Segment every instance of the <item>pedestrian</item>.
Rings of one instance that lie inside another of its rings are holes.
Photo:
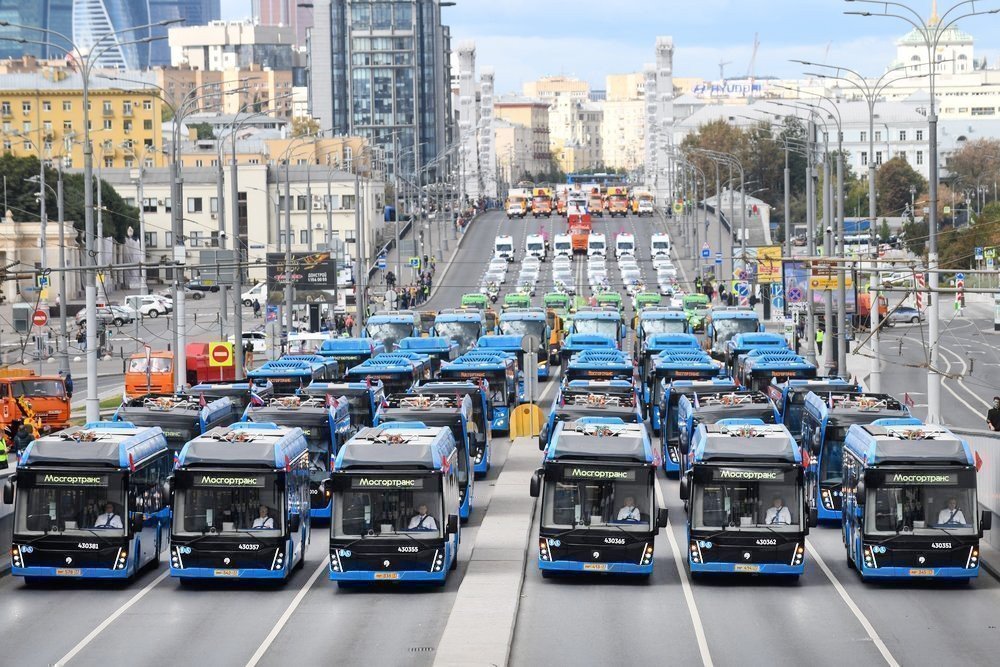
[[[252,369],[254,364],[254,350],[252,341],[247,340],[244,344],[243,348],[244,356],[244,366],[245,370]]]
[[[391,270],[386,273],[386,283],[389,288],[394,288],[396,283],[396,278],[394,273]]]
[[[19,457],[31,443],[33,439],[31,429],[27,423],[22,423],[15,436],[14,437],[14,445]]]
[[[344,321],[345,327],[349,334],[353,334],[354,318],[352,314],[347,314]]]
[[[993,396],[993,407],[988,410],[987,417],[987,425],[989,430],[994,431],[1000,431],[1000,396]]]
[[[697,292],[702,292],[703,290],[703,281],[700,275],[695,278],[695,287]]]
[[[8,443],[8,438],[6,429],[2,429],[0,432],[0,469],[4,469],[8,468],[8,457],[7,453],[11,449]]]
[[[720,302],[728,304],[727,297],[728,299],[728,293],[723,283],[721,281],[718,286],[718,293]]]
[[[86,334],[84,328],[81,326],[78,330],[76,337],[76,340],[79,347],[83,348],[86,343]]]
[[[261,305],[258,299],[255,297],[252,303],[254,317],[259,319],[261,315]]]
[[[816,331],[815,338],[817,349],[817,354],[823,354],[823,344],[825,337],[825,333],[822,327],[817,327]]]
[[[66,392],[68,399],[72,399],[74,388],[74,382],[71,375],[70,371],[67,371],[64,381],[65,387]]]

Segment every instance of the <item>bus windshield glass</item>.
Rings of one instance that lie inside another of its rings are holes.
[[[686,321],[682,319],[648,319],[641,321],[642,333],[647,337],[658,334],[685,333]]]
[[[648,532],[651,528],[652,491],[648,483],[649,479],[642,471],[635,469],[620,469],[615,471],[616,481],[599,480],[587,477],[592,474],[596,476],[605,471],[568,467],[563,470],[563,480],[545,484],[541,522],[544,528],[563,529],[578,529],[611,528],[616,531],[620,529],[630,532]]]
[[[618,322],[614,320],[608,319],[601,320],[595,319],[576,319],[574,323],[575,332],[583,334],[594,334],[604,336],[613,340],[617,339],[619,328]]]
[[[373,421],[372,404],[369,394],[362,394],[348,395],[347,397],[351,426],[371,425]]]
[[[832,425],[828,424],[822,446],[819,479],[821,483],[841,484],[842,480],[843,449],[849,425]]]
[[[281,529],[284,512],[283,496],[276,475],[257,472],[209,470],[192,472],[187,476],[178,476],[178,491],[175,495],[173,514],[173,533],[179,535],[200,535],[210,533],[228,534],[248,531],[259,532],[263,535],[278,535]]]
[[[129,365],[128,372],[133,373],[167,373],[172,371],[172,363],[171,359],[162,357],[152,357],[147,360],[145,357],[138,357],[130,360]]]
[[[802,392],[790,392],[787,401],[783,421],[789,431],[797,436],[801,433],[802,423],[802,415],[804,410],[805,398],[807,394]]]
[[[123,476],[117,473],[62,470],[58,471],[18,472],[18,495],[14,532],[18,534],[61,534],[78,535],[92,533],[111,536],[124,534],[125,503]]]
[[[351,476],[347,489],[341,492],[334,503],[333,537],[364,538],[390,537],[400,535],[425,538],[442,536],[443,525],[439,482],[431,477],[389,478],[373,473],[369,475]]]
[[[453,340],[458,346],[457,352],[459,355],[463,354],[473,347],[482,333],[480,322],[460,322],[456,321],[454,322],[440,322],[436,324],[435,329],[436,335],[444,338]]]
[[[523,336],[528,335],[538,337],[540,346],[544,346],[547,342],[544,335],[545,326],[545,322],[541,321],[513,320],[501,321],[500,326],[503,335]]]
[[[14,398],[23,397],[50,397],[65,398],[65,388],[63,382],[59,380],[32,379],[30,380],[19,380],[11,382],[11,388]]]
[[[901,532],[920,534],[938,534],[943,530],[949,534],[968,535],[977,534],[978,509],[974,474],[966,471],[929,470],[921,468],[885,472],[884,482],[874,488],[869,487],[866,509],[865,530],[867,534],[897,534]]]
[[[725,319],[713,320],[712,325],[715,332],[715,342],[716,346],[723,346],[732,338],[736,335],[742,333],[752,333],[758,331],[758,322],[752,319],[738,318],[736,319]]]
[[[784,472],[772,469],[735,470],[723,468],[717,468],[710,471],[712,480],[695,485],[692,502],[692,528],[699,530],[716,530],[731,531],[767,529],[782,532],[793,532],[801,530],[801,488],[796,484],[794,471]]]
[[[383,322],[381,323],[369,323],[367,326],[367,332],[369,337],[382,343],[385,347],[387,351],[398,347],[399,340],[412,335],[413,329],[413,324],[404,322]]]

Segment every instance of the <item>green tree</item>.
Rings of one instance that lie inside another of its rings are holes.
[[[212,127],[209,123],[198,123],[194,124],[189,124],[187,129],[195,131],[197,140],[209,140],[214,138],[214,133]]]
[[[979,139],[975,141],[965,142],[961,148],[948,156],[948,169],[952,183],[959,183],[969,188],[977,188],[982,185],[995,182],[1000,176],[1000,139]]]
[[[943,230],[939,236],[940,264],[942,268],[965,269],[973,269],[975,262],[974,256],[975,248],[995,245],[1000,237],[1000,203],[992,202],[985,206],[981,214],[971,224],[958,229],[954,228]]]
[[[878,194],[878,214],[886,216],[900,216],[911,200],[910,188],[915,186],[917,196],[922,195],[927,187],[926,180],[910,166],[904,157],[900,156],[892,159],[881,165],[876,174],[876,186]]]
[[[880,225],[878,232],[879,239],[883,242],[887,242],[891,234],[890,228],[887,220],[883,218]]]
[[[300,137],[309,135],[313,135],[319,132],[320,128],[318,120],[311,117],[297,117],[292,119],[292,133],[293,137]]]

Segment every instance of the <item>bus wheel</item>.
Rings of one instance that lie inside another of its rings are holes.
[[[540,570],[542,578],[546,579],[550,579],[555,578],[556,574],[554,571],[548,570]]]
[[[36,588],[40,587],[44,580],[40,577],[31,577],[27,576],[23,578],[23,584],[25,588]]]
[[[452,559],[449,565],[449,571],[453,571],[457,570],[458,564],[457,553]]]

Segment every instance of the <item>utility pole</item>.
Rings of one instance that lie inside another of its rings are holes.
[[[61,271],[60,276],[59,292],[60,310],[60,330],[62,341],[60,359],[60,369],[65,373],[69,373],[68,335],[67,306],[66,271]],[[64,201],[62,159],[58,162],[57,197],[57,213],[59,225],[59,258],[61,267],[66,267],[66,248],[64,222]]]
[[[294,329],[294,289],[291,278],[292,274],[292,239],[290,182],[289,165],[291,156],[287,154],[285,162],[285,224],[286,234],[285,257],[285,315],[288,338],[289,342]]]
[[[218,252],[224,250],[226,246],[225,239],[225,198],[224,175],[224,162],[220,158],[217,162],[217,207],[216,214],[218,222],[218,243],[216,255],[216,278],[220,287],[220,329],[221,335],[220,340],[226,340],[225,333],[227,326],[227,282],[222,280],[219,272]],[[234,348],[242,345],[242,332],[234,329]],[[235,295],[238,301],[239,295]],[[221,137],[218,141],[222,141]]]
[[[238,167],[236,153],[236,140],[235,131],[232,137],[233,145],[230,173],[231,221],[231,230],[233,250],[235,265],[233,272],[232,296],[234,305],[233,327],[237,337],[238,344],[234,346],[235,379],[239,381],[245,378],[245,360],[242,342],[242,311],[243,307],[242,298],[242,275],[243,265],[242,258],[243,250],[241,245],[240,230],[238,179]],[[267,299],[265,291],[265,313]]]

